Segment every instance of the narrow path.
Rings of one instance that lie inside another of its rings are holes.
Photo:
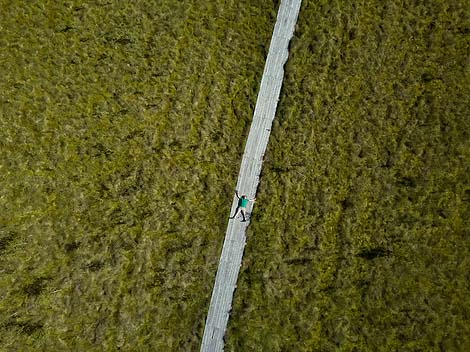
[[[259,181],[262,164],[278,102],[284,74],[284,66],[288,57],[288,44],[293,34],[301,4],[301,0],[282,0],[280,5],[262,78],[256,106],[241,165],[237,185],[240,195],[245,194],[250,198],[255,196]],[[232,306],[232,301],[246,241],[245,231],[250,221],[242,223],[239,219],[229,220],[212,295],[205,327],[201,348],[201,352],[209,352],[224,351],[224,337],[229,316]],[[238,200],[235,196],[230,214],[234,213]],[[251,202],[247,210],[251,212]]]

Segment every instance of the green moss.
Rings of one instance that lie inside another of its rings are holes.
[[[1,170],[0,225],[0,349],[28,351],[47,350],[101,351],[106,350],[177,351],[198,349],[224,234],[243,144],[252,112],[275,16],[273,4],[258,2],[139,1],[130,3],[111,1],[16,4],[1,0],[0,70],[3,74],[0,84],[0,164]]]
[[[33,351],[198,350],[244,141],[251,118],[278,2],[199,2],[189,1],[65,3],[47,1],[24,5],[1,0],[0,80],[0,187],[0,288],[0,346],[5,350]],[[362,4],[304,1],[286,70],[286,78],[265,164],[228,333],[227,350],[320,351],[466,351],[469,347],[468,275],[470,175],[467,48],[469,43],[465,4],[460,1],[424,3],[369,2]]]
[[[382,2],[355,3],[306,1],[303,5],[292,44],[280,103],[265,161],[253,222],[251,226],[228,332],[227,351],[464,351],[470,348],[468,262],[470,221],[468,195],[470,155],[469,91],[467,11],[463,2],[406,3]]]

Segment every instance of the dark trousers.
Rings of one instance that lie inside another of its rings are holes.
[[[243,218],[243,221],[246,221],[246,208],[238,206],[237,207],[235,213],[231,218],[232,219],[233,219],[239,215],[239,213],[241,213]]]

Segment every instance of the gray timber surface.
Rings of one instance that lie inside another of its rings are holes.
[[[293,34],[301,4],[301,0],[282,0],[279,9],[263,74],[257,101],[251,126],[242,160],[236,188],[240,195],[245,194],[251,199],[255,196],[259,181],[262,164],[278,102],[284,74],[284,66],[288,57],[288,45]],[[205,326],[201,348],[201,352],[207,352],[224,351],[224,337],[232,305],[232,301],[246,241],[245,232],[250,220],[241,223],[238,218],[229,221],[224,242]],[[233,214],[238,204],[238,200],[235,196],[230,213]],[[251,201],[246,210],[250,213],[252,206]]]

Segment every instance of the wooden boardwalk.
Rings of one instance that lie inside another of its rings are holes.
[[[288,44],[293,35],[295,26],[300,8],[301,0],[282,0],[279,9],[263,74],[257,101],[251,126],[241,164],[237,185],[240,195],[245,194],[250,198],[255,196],[259,181],[262,164],[278,102],[284,74],[284,66],[288,57]],[[210,304],[201,347],[201,352],[207,352],[224,351],[224,337],[230,312],[232,307],[232,301],[246,241],[245,232],[250,220],[243,223],[239,219],[229,220]],[[234,197],[231,214],[235,211],[239,199]],[[251,202],[247,209],[250,213],[252,206]]]

